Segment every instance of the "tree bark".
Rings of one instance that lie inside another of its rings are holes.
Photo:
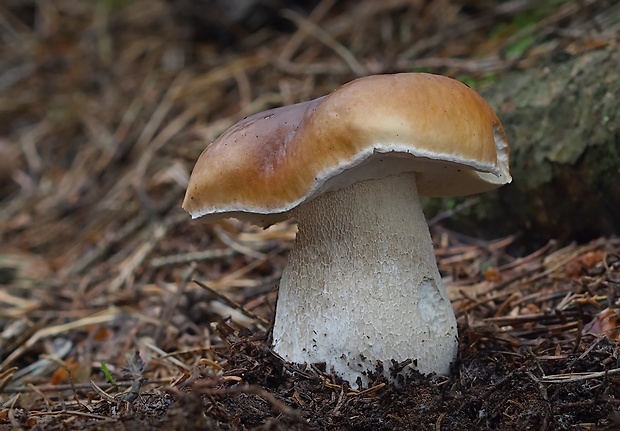
[[[607,48],[585,52],[578,55],[552,58],[544,65],[509,73],[482,93],[499,115],[506,130],[511,150],[511,168],[513,183],[494,192],[481,196],[481,202],[471,208],[467,215],[454,219],[457,226],[477,233],[498,234],[521,231],[543,238],[556,238],[585,240],[594,236],[620,233],[620,69],[620,50],[611,46]]]

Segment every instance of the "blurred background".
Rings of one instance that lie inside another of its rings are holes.
[[[0,6],[0,305],[0,367],[38,365],[14,376],[15,381],[49,381],[52,365],[39,359],[43,353],[72,361],[74,372],[89,376],[93,362],[105,360],[114,367],[140,338],[165,350],[207,346],[214,341],[208,323],[233,314],[245,326],[263,325],[272,313],[276,284],[295,233],[295,226],[288,222],[265,231],[230,220],[210,226],[193,221],[179,208],[193,164],[205,146],[236,121],[255,112],[320,96],[357,77],[377,73],[425,71],[452,76],[483,92],[497,110],[514,140],[515,186],[503,195],[493,195],[487,208],[478,198],[429,204],[428,209],[442,273],[454,280],[484,280],[509,246],[524,253],[554,238],[569,242],[618,232],[618,175],[617,61],[620,6],[613,0],[365,0],[361,1],[197,0],[3,0]],[[596,135],[596,157],[587,157],[589,145],[571,151],[553,145],[561,141],[544,130],[567,131],[581,143]],[[241,302],[264,320],[249,317],[207,291],[189,283],[192,278],[207,280],[210,287]],[[590,158],[607,162],[589,183]],[[588,77],[588,95],[571,92],[571,86]],[[555,185],[539,196],[537,176]],[[572,189],[557,186],[557,179],[572,179]],[[495,223],[470,223],[469,214]],[[582,210],[595,217],[584,228]],[[518,236],[533,238],[529,244],[517,243]],[[566,200],[577,189],[581,200]],[[169,364],[161,367],[159,375],[169,374]],[[541,156],[531,145],[546,149]],[[461,225],[451,223],[464,214]],[[571,206],[553,212],[562,203]]]

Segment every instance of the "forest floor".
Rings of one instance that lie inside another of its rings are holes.
[[[401,430],[620,430],[620,238],[593,238],[588,243],[533,242],[521,232],[497,239],[480,239],[450,229],[450,210],[430,219],[437,260],[459,323],[459,354],[450,376],[413,376],[397,388],[377,377],[368,389],[351,388],[316,364],[303,367],[288,364],[270,350],[267,337],[277,295],[277,284],[295,236],[295,223],[285,222],[264,230],[231,219],[208,225],[193,221],[179,208],[193,163],[207,143],[237,120],[257,111],[319,96],[359,75],[422,70],[458,77],[474,87],[492,83],[505,71],[531,67],[555,54],[573,55],[619,42],[620,5],[606,0],[554,1],[319,1],[309,14],[287,10],[254,32],[242,21],[220,28],[223,21],[182,9],[193,2],[130,0],[39,2],[8,0],[0,8],[0,430]]]

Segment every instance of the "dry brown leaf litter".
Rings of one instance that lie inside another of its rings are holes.
[[[434,225],[438,260],[454,302],[462,336],[459,360],[452,378],[416,378],[401,389],[388,388],[380,380],[365,393],[345,387],[318,367],[299,368],[282,362],[268,350],[265,339],[276,296],[274,289],[294,236],[294,225],[283,224],[264,231],[229,220],[212,227],[190,222],[179,207],[190,168],[203,146],[240,117],[266,108],[316,97],[359,75],[422,68],[455,76],[466,72],[475,76],[530,65],[552,53],[574,53],[611,43],[617,38],[618,6],[606,1],[563,2],[548,10],[536,25],[520,29],[511,19],[535,7],[533,1],[484,2],[424,1],[345,2],[321,1],[310,15],[283,13],[300,28],[291,35],[262,29],[260,38],[246,37],[231,48],[185,40],[164,3],[136,0],[126,3],[65,1],[32,3],[13,0],[0,6],[2,41],[0,45],[0,367],[0,428],[9,429],[441,429],[613,429],[618,426],[617,339],[619,240],[604,238],[582,246],[549,244],[537,251],[521,252],[518,236],[489,241],[474,240]],[[123,368],[137,347],[145,363],[144,374],[138,368],[123,381]],[[537,43],[516,55],[508,48],[520,39],[532,36]],[[118,383],[118,391],[105,381],[100,365],[104,360]],[[508,23],[499,32],[498,21]]]

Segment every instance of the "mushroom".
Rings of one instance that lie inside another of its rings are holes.
[[[395,382],[397,375],[388,372],[391,364],[409,363],[401,372],[414,368],[423,373],[448,374],[457,352],[457,324],[436,264],[431,238],[418,195],[453,196],[484,192],[510,182],[508,146],[501,122],[486,102],[466,85],[447,77],[421,73],[370,76],[357,79],[321,98],[264,112],[240,120],[204,150],[193,169],[183,206],[194,218],[202,217],[208,221],[223,217],[234,217],[264,226],[293,217],[298,221],[298,235],[280,282],[273,333],[273,350],[292,363],[321,363],[351,384],[368,385],[370,373],[383,363],[385,376]]]

